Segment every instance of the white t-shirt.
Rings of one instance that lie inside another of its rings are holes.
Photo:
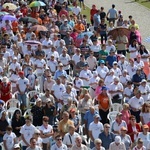
[[[81,13],[81,9],[78,5],[77,7],[73,7],[72,9],[72,13],[76,15],[76,16],[79,15],[80,11]]]
[[[129,46],[130,58],[136,58],[138,54],[138,53],[139,52],[134,50],[136,50],[136,48],[131,46],[130,44]],[[132,52],[134,51],[135,51],[136,52]]]
[[[98,77],[93,77],[89,80],[89,84],[94,83],[98,83],[90,86],[93,87],[95,90],[100,79],[100,77],[96,76]]]
[[[138,138],[137,139],[141,138],[143,140],[143,144],[147,149],[148,143],[150,143],[150,132],[147,133],[147,135],[144,135],[142,132],[138,134]]]
[[[75,132],[74,133],[73,135],[70,135],[70,133],[66,133],[64,137],[63,142],[65,145],[75,145],[75,140],[78,135],[79,137],[79,134]],[[69,138],[69,136],[70,136],[70,137]]]
[[[130,77],[132,78],[134,74],[135,74],[138,67],[135,65],[133,67],[130,65],[127,66],[127,71]]]
[[[16,83],[11,82],[11,86],[14,87],[16,87],[16,85],[19,78],[20,77],[16,74],[12,74],[9,79],[11,81],[12,81],[16,82]]]
[[[90,70],[82,70],[80,73],[80,78],[83,77],[83,78],[87,78],[89,80],[91,80],[89,79],[93,76]],[[89,81],[84,80],[85,79],[81,79],[83,80],[83,85],[86,86],[90,85],[89,84]]]
[[[25,92],[26,89],[29,84],[29,80],[28,79],[24,77],[23,79],[21,78],[18,79],[17,84],[18,85],[21,92]]]
[[[54,72],[57,70],[58,63],[55,59],[54,61],[49,60],[47,63],[47,65],[53,73]]]
[[[67,91],[66,90],[64,85],[63,84],[59,84],[58,86],[58,84],[54,84],[52,87],[51,91],[54,91],[54,94],[57,99],[62,99],[63,92]]]
[[[100,66],[98,66],[96,70],[100,76],[100,77],[104,79],[109,71],[108,67],[106,66],[103,67],[103,68]]]
[[[83,82],[82,79],[79,79],[74,81],[74,85],[78,88],[81,88],[79,87],[83,86]],[[76,89],[76,91],[79,91],[79,89]]]
[[[121,71],[126,70],[128,65],[128,62],[126,61],[125,60],[123,64],[121,61],[118,61],[118,65]]]
[[[126,85],[128,81],[131,81],[131,77],[128,75],[124,76],[120,76],[120,81],[121,83]]]
[[[36,73],[39,74],[45,73],[44,72],[44,67],[46,64],[45,60],[43,58],[42,60],[38,59],[37,59],[34,64],[35,65],[38,67],[43,67],[41,69],[39,68],[36,69]]]
[[[100,133],[104,130],[103,124],[100,122],[96,123],[98,124],[94,123],[94,121],[90,123],[89,127],[89,131],[92,131],[92,135],[94,139],[97,139],[98,138]]]
[[[144,63],[141,59],[139,63],[136,61],[133,63],[139,68],[143,68],[144,67]]]
[[[104,81],[104,84],[107,85],[105,86],[109,88],[111,84],[112,83],[113,83],[115,76],[113,75],[114,76],[110,75],[108,77],[107,75]]]
[[[3,140],[6,141],[6,145],[8,150],[14,149],[13,148],[14,144],[14,140],[16,137],[15,133],[11,132],[10,134],[5,133],[3,137]]]
[[[129,101],[130,102],[128,102],[131,107],[136,109],[140,109],[144,103],[144,100],[141,96],[138,100],[136,96],[132,97]]]
[[[30,139],[33,137],[35,129],[35,126],[31,124],[32,125],[28,126],[26,124],[22,126],[20,132],[24,137],[28,144],[29,142],[30,144]],[[23,142],[22,141],[22,146],[26,146],[27,145]]]
[[[63,67],[64,70],[68,70],[70,67],[71,66],[66,64],[68,64],[71,59],[69,55],[67,53],[66,56],[64,56],[61,54],[59,58],[59,60],[63,65],[68,65],[66,66]]]
[[[150,94],[150,88],[147,84],[145,87],[141,85],[140,84],[139,89],[141,92],[141,94],[145,102],[148,100],[149,100],[150,96],[149,92]],[[146,95],[143,95],[144,92]]]
[[[90,48],[91,51],[95,52],[99,52],[101,50],[101,46],[99,45],[91,45]]]
[[[60,147],[57,146],[57,144],[52,145],[51,150],[68,150],[68,149],[66,145],[62,143],[62,146]]]
[[[78,54],[74,54],[72,57],[72,60],[75,62],[75,66],[79,61],[80,63],[80,55],[82,54],[76,55]]]
[[[127,96],[131,96],[133,92],[133,88],[132,86],[130,90],[127,86],[124,90],[124,94],[123,92],[124,96],[126,93]],[[125,98],[125,102],[127,102],[127,104],[130,98],[126,97]]]
[[[89,69],[92,70],[94,69],[95,66],[96,68],[97,60],[94,56],[92,57],[88,57],[87,60],[86,60],[89,66]]]
[[[56,51],[52,52],[51,50],[47,55],[47,59],[48,59],[52,56],[50,55],[54,55],[54,59],[57,60],[59,59],[59,53]]]
[[[38,129],[44,133],[42,134],[49,134],[52,130],[53,129],[51,125],[48,125],[46,129],[43,125]],[[48,143],[49,141],[49,137],[45,138],[42,138],[43,142],[44,143]]]
[[[20,68],[20,64],[18,62],[14,63],[12,62],[9,67],[9,69],[13,70],[14,71],[15,71],[17,67],[19,69]]]
[[[150,121],[150,113],[145,113],[141,112],[140,115],[142,118],[143,116],[144,124],[148,124]]]
[[[116,77],[120,77],[122,74],[121,70],[118,68],[113,68],[114,72],[114,74]]]

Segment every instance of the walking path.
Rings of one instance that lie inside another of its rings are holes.
[[[146,47],[146,48],[150,50],[150,43],[145,43],[144,41],[149,35],[150,37],[150,9],[146,8],[143,6],[135,2],[133,1],[135,0],[85,0],[85,3],[90,9],[93,3],[94,4],[99,8],[102,6],[104,7],[106,13],[111,8],[112,4],[115,4],[117,10],[121,10],[124,17],[124,19],[128,19],[128,16],[131,15],[133,16],[133,18],[137,24],[138,24],[140,29],[139,29],[142,36],[142,39],[143,43]]]

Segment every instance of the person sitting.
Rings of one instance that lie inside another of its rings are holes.
[[[146,148],[143,144],[143,141],[140,137],[137,141],[137,143],[135,147],[133,147],[133,150],[146,150]]]

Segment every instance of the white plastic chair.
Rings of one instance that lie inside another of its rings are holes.
[[[20,101],[17,99],[13,98],[11,99],[10,99],[7,101],[5,107],[6,105],[6,109],[8,109],[8,105],[10,109],[12,107],[19,108],[20,108]]]
[[[79,133],[81,136],[82,140],[84,140],[87,146],[88,143],[87,140],[87,135],[84,135],[83,133],[85,126],[85,124],[81,125],[79,127]]]
[[[109,120],[111,125],[112,121],[114,121],[115,120],[118,113],[118,111],[111,111],[113,112],[109,112],[109,115],[108,113],[107,117]]]
[[[112,111],[117,111],[118,112],[122,110],[122,105],[118,103],[113,103],[111,106]]]
[[[32,115],[31,110],[32,109],[28,109],[24,112],[23,116],[26,117],[28,115]]]
[[[4,150],[3,142],[0,143],[1,150]]]
[[[17,99],[18,99],[18,93],[20,92],[16,91],[12,96],[12,98]]]
[[[34,104],[34,102],[31,102],[31,99],[36,95],[40,95],[40,92],[33,90],[35,91],[31,91],[27,93],[27,108],[29,108],[31,104]]]
[[[3,102],[3,108],[7,107],[6,106],[6,105],[5,101],[1,100],[0,101]]]

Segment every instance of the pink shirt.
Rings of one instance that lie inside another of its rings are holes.
[[[128,126],[129,122],[129,119],[130,115],[129,110],[123,110],[121,111],[122,115],[122,120],[124,120]]]
[[[95,91],[95,95],[98,96],[100,93],[101,95],[102,89],[102,87],[98,86],[97,86]]]

